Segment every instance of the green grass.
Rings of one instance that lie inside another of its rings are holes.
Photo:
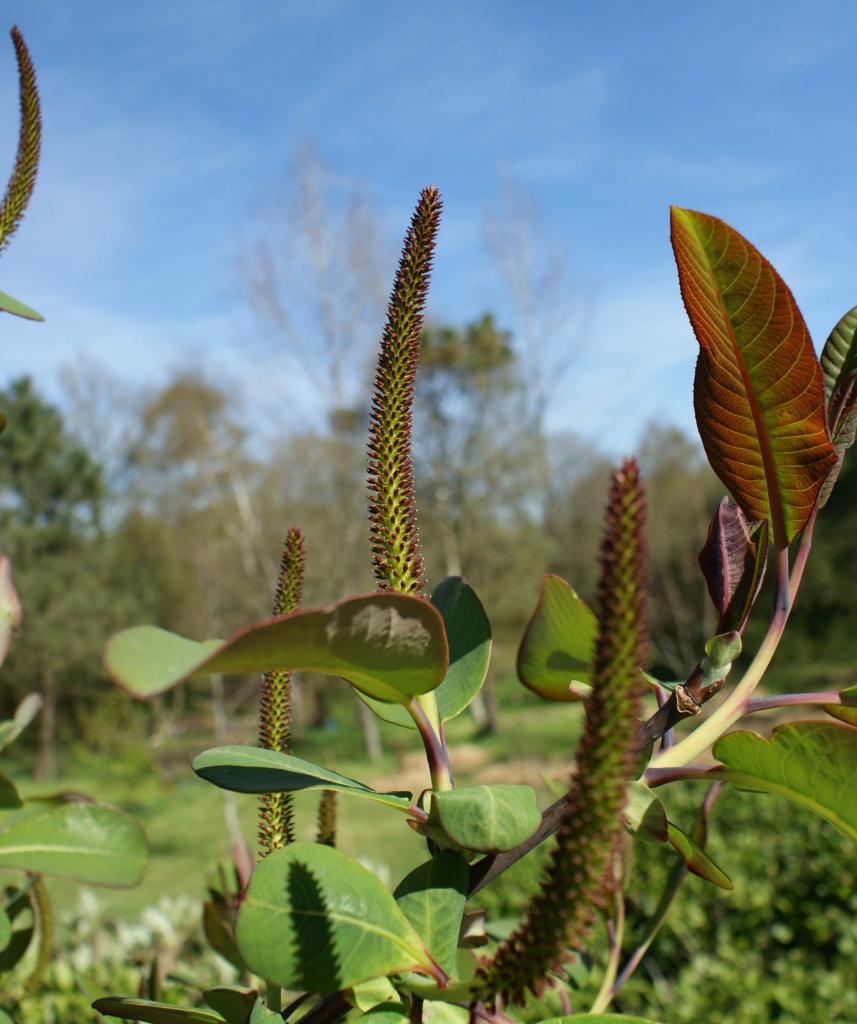
[[[144,826],[150,846],[150,857],[143,883],[132,890],[100,890],[100,898],[108,914],[129,921],[163,896],[189,895],[201,901],[216,863],[230,857],[221,791],[195,777],[189,765],[194,754],[214,743],[210,733],[201,730],[156,755],[141,749],[141,741],[131,739],[108,757],[78,746],[65,756],[63,774],[53,785],[22,783],[23,794],[61,790],[77,790],[127,810]],[[475,782],[507,765],[511,775],[501,781],[528,781],[536,786],[543,806],[551,799],[539,779],[540,765],[550,766],[552,775],[563,775],[570,767],[580,729],[581,709],[577,705],[547,705],[506,677],[500,685],[500,733],[481,736],[468,712],[448,724],[448,740],[459,786]],[[296,753],[366,782],[418,791],[429,783],[416,733],[381,723],[385,754],[381,761],[371,765],[362,754],[362,735],[352,723],[351,705],[339,705],[338,728],[309,730],[295,745]],[[411,831],[402,815],[384,808],[340,796],[338,847],[348,854],[362,860],[391,885],[427,856],[424,840]],[[318,793],[297,795],[298,838],[313,839]],[[234,794],[243,832],[255,847],[256,798]],[[75,906],[79,887],[60,880],[49,880],[49,886],[60,910]],[[250,717],[235,729],[234,742],[254,742],[255,724]],[[516,765],[526,761],[528,779],[516,779]],[[456,768],[456,747],[460,752],[460,767]]]

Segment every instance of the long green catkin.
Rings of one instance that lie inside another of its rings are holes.
[[[420,347],[424,307],[429,285],[432,259],[442,207],[440,195],[434,185],[423,189],[406,236],[390,301],[374,383],[368,447],[368,476],[370,532],[374,574],[380,588],[418,594],[426,586],[417,528],[411,443],[414,384]]]
[[[547,974],[568,958],[568,949],[580,948],[597,910],[603,908],[620,837],[628,782],[635,768],[634,746],[643,683],[638,667],[644,662],[647,634],[645,622],[643,529],[644,523],[644,498],[636,462],[628,460],[614,473],[608,499],[600,558],[598,605],[600,623],[591,693],[586,706],[586,719],[564,817],[541,890],[531,899],[523,925],[499,948],[493,959],[482,967],[474,993],[476,1000],[520,1002],[528,990],[540,994]]]
[[[34,189],[39,161],[41,142],[41,118],[39,97],[34,67],[23,37],[15,25],[11,31],[18,66],[20,114],[19,137],[15,163],[0,208],[0,251],[4,248],[19,225]]]
[[[287,754],[291,752],[292,728],[292,693],[291,672],[276,671],[264,674],[260,697],[260,717],[259,743],[261,747]],[[302,598],[305,561],[304,539],[300,530],[292,527],[286,536],[273,608],[273,616],[285,615],[298,609]],[[260,796],[259,815],[259,847],[261,857],[294,841],[294,816],[292,795],[288,793],[271,793]]]

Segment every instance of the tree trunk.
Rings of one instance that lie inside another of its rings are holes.
[[[221,790],[224,821],[233,856],[240,869],[252,871],[252,859],[249,848],[242,831],[235,794],[227,790]],[[223,676],[219,673],[211,675],[211,692],[213,729],[216,743],[223,746],[228,740],[228,726],[224,699]]]
[[[379,761],[383,754],[383,749],[377,717],[363,701],[355,693],[354,698],[357,704],[359,718],[364,737],[367,755],[370,761],[374,762]]]

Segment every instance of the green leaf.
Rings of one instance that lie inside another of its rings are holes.
[[[547,700],[566,702],[582,700],[588,696],[598,625],[596,616],[564,579],[547,573],[543,578],[539,600],[525,631],[517,656],[517,670],[520,682]]]
[[[118,997],[107,997],[96,1000],[92,1005],[94,1009],[101,1014],[126,1020],[137,1021],[143,1024],[223,1024],[223,1018],[217,1014],[198,1009],[182,1008],[141,999]]]
[[[32,721],[41,709],[43,702],[41,695],[33,693],[26,696],[19,704],[11,720],[0,723],[0,750],[11,744]]]
[[[209,945],[222,957],[241,971],[246,973],[246,968],[234,937],[234,922],[235,912],[227,905],[210,900],[203,903],[203,929]]]
[[[208,749],[197,756],[192,763],[193,769],[199,776],[223,789],[246,793],[294,792],[307,789],[331,790],[368,799],[407,812],[413,796],[406,792],[394,792],[380,793],[357,781],[294,756],[256,747],[232,745]]]
[[[424,970],[442,980],[442,975],[409,922],[377,877],[336,849],[319,844],[299,842],[271,853],[256,867],[238,916],[237,939],[243,957],[253,972],[284,988],[325,993],[344,989],[376,977],[411,970]]]
[[[353,1024],[359,1021],[363,1024],[403,1024],[409,1020],[409,1015],[402,1008],[401,1003],[382,1004],[353,1019]]]
[[[732,732],[721,738],[714,747],[714,756],[727,767],[722,776],[740,788],[779,794],[813,811],[830,822],[845,835],[857,842],[857,789],[854,784],[857,774],[857,738],[852,727],[824,721],[806,721],[776,726],[769,740],[749,731]]]
[[[826,392],[830,395],[857,373],[857,305],[845,313],[831,331],[820,356],[820,362],[823,372]]]
[[[463,1007],[444,1002],[432,1001],[426,1001],[423,1005],[422,1024],[468,1024],[470,1017],[469,1011]]]
[[[443,681],[435,691],[440,719],[444,723],[455,717],[467,708],[484,684],[490,662],[492,639],[490,623],[479,599],[468,583],[460,577],[448,577],[437,586],[431,596],[431,602],[441,614],[449,647],[449,666]],[[416,726],[409,714],[400,706],[364,698],[366,702],[379,717],[390,723],[415,730]]]
[[[396,990],[387,977],[380,977],[352,986],[350,999],[355,1007],[365,1013],[380,1005],[390,1008],[391,1004],[396,1004],[399,998]],[[398,1003],[400,1010],[402,1004]]]
[[[0,556],[0,665],[3,662],[7,653],[11,634],[20,626],[22,614],[21,605],[13,584],[11,570],[11,564],[8,556]]]
[[[219,986],[203,991],[203,998],[210,1008],[222,1016],[227,1024],[248,1024],[252,1012],[257,1005],[261,1001],[257,990],[239,986]]]
[[[129,887],[137,884],[142,876],[146,858],[146,845],[142,830],[130,817],[116,810],[87,804],[67,804],[40,811],[19,819],[0,834],[0,867],[9,867],[71,879],[90,884],[112,887]]]
[[[15,786],[5,775],[0,774],[0,810],[15,809],[22,807],[22,802]]]
[[[730,878],[697,843],[678,826],[671,822],[667,822],[668,841],[684,862],[690,872],[727,891],[734,889]]]
[[[345,599],[326,607],[305,609],[246,627],[224,643],[213,639],[199,644],[152,626],[133,627],[118,634],[108,643],[104,658],[108,674],[135,697],[150,697],[165,691],[195,674],[260,672],[278,670],[315,671],[344,678],[367,695],[397,703],[406,703],[415,695],[433,690],[443,679],[447,665],[447,647],[440,615],[428,601],[407,594],[375,593]]]
[[[824,506],[837,480],[845,454],[857,439],[857,333],[857,306],[845,314],[833,329],[824,346],[820,360],[824,376],[827,402],[827,420],[838,459],[825,480],[819,500],[820,507]]]
[[[30,320],[44,322],[44,317],[28,306],[4,292],[0,291],[0,309],[18,317]]]
[[[633,833],[648,841],[664,843],[668,841],[668,823],[665,811],[661,802],[652,790],[641,781],[633,781],[628,784],[628,795],[624,815],[626,827]]]
[[[650,1019],[620,1014],[594,1014],[582,1013],[573,1015],[543,1019],[537,1024],[595,1024],[595,1022],[602,1022],[602,1024],[660,1024]]]
[[[759,251],[727,223],[703,213],[672,207],[671,234],[685,307],[700,345],[694,392],[697,423],[710,464],[751,521],[768,519],[775,549],[784,548],[806,524],[822,485],[837,458],[827,430],[823,376],[806,326],[789,288]]]
[[[255,1006],[246,1024],[282,1024],[283,1018],[281,1013],[278,1013],[266,1007],[260,999]]]
[[[720,616],[717,630],[719,634],[743,630],[764,580],[768,547],[768,529],[766,520],[750,523],[738,505],[725,496],[720,503],[708,531],[706,541],[699,555],[699,563],[712,601]]]
[[[0,951],[4,951],[9,944],[12,937],[12,926],[8,916],[4,909],[0,909]]]
[[[525,785],[483,785],[442,792],[434,792],[431,796],[431,817],[448,837],[461,847],[476,852],[500,852],[514,848],[533,834],[542,820],[532,788]]]
[[[722,888],[729,890],[733,888],[731,881],[707,853],[680,828],[668,820],[661,801],[649,787],[638,781],[629,782],[627,803],[624,813],[626,827],[636,836],[648,842],[671,845],[682,859],[689,871]]]
[[[468,890],[469,870],[464,860],[453,851],[444,851],[411,871],[399,884],[393,894],[399,907],[423,939],[430,953],[448,975],[453,973],[455,966],[460,927]]]
[[[16,1024],[12,1017],[7,1014],[4,1010],[0,1009],[0,1024]]]

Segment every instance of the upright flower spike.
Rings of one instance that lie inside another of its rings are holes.
[[[579,948],[590,927],[595,910],[603,907],[621,832],[627,785],[634,769],[634,745],[642,687],[639,667],[645,660],[647,641],[643,579],[643,545],[644,501],[637,463],[629,459],[613,474],[600,557],[598,608],[600,621],[591,694],[586,704],[586,718],[565,815],[541,890],[531,900],[523,925],[499,948],[493,960],[482,968],[474,997],[486,1003],[499,997],[510,1003],[522,1000],[527,990],[542,992],[547,974],[561,965],[569,948]]]
[[[34,189],[39,159],[41,140],[41,122],[39,98],[34,67],[22,35],[16,25],[10,30],[16,53],[19,77],[20,117],[19,137],[15,163],[0,209],[0,251],[6,245],[19,224]]]
[[[260,696],[260,717],[259,746],[284,753],[291,753],[292,713],[291,673],[284,671],[265,673]],[[287,532],[272,612],[276,617],[295,611],[301,604],[305,556],[304,540],[300,530],[293,528]],[[291,793],[271,793],[260,796],[259,819],[259,840],[261,857],[294,841],[294,819]]]
[[[324,845],[335,847],[336,843],[337,815],[337,792],[332,790],[327,790],[322,792],[318,807],[317,824],[317,842]]]
[[[418,594],[426,586],[417,530],[411,442],[414,389],[425,303],[429,285],[432,258],[442,206],[438,190],[430,185],[423,190],[406,236],[390,301],[375,378],[368,447],[368,476],[370,532],[374,571],[379,588]]]

